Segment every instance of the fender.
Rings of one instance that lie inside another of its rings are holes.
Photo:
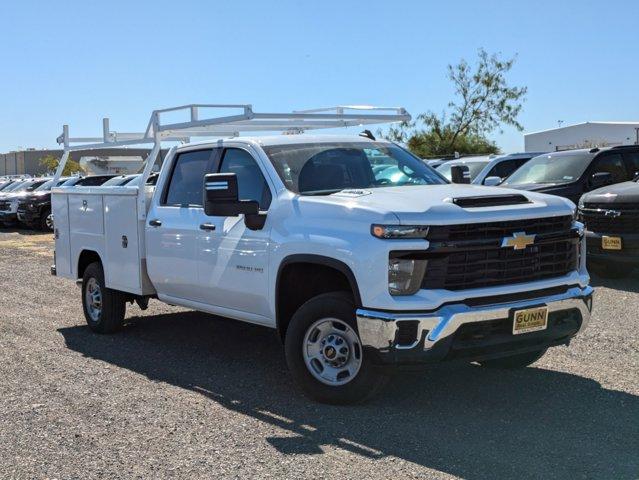
[[[284,258],[281,262],[278,268],[275,287],[275,315],[278,333],[280,331],[279,324],[279,309],[277,300],[277,296],[279,291],[282,270],[288,265],[298,263],[308,263],[326,266],[334,269],[344,274],[348,281],[354,296],[357,309],[362,306],[360,293],[356,279],[352,271],[348,265],[341,261],[327,256],[311,254],[293,254]]]

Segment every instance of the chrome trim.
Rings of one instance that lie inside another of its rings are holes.
[[[592,298],[593,288],[588,286],[584,288],[574,287],[562,294],[548,296],[505,303],[471,307],[461,303],[446,305],[435,311],[426,313],[385,312],[366,309],[357,309],[356,315],[359,334],[363,345],[382,350],[394,348],[399,350],[414,348],[421,340],[424,331],[428,330],[428,334],[424,342],[424,350],[430,349],[439,341],[451,335],[463,324],[507,318],[512,310],[537,306],[548,306],[549,313],[576,308],[580,310],[582,317],[582,323],[578,333],[584,330],[589,322],[592,305]],[[419,321],[417,340],[413,345],[394,345],[398,324],[402,321]]]

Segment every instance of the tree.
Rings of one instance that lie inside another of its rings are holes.
[[[503,60],[496,54],[489,54],[480,48],[476,64],[473,68],[464,58],[456,65],[448,65],[448,78],[454,83],[456,99],[448,104],[449,111],[438,116],[431,111],[418,115],[415,121],[391,128],[386,136],[394,140],[404,142],[417,154],[423,156],[434,156],[449,155],[455,153],[498,153],[498,147],[485,136],[504,125],[512,126],[520,131],[524,129],[517,119],[527,92],[527,87],[510,87],[506,79],[506,75],[514,64],[515,58]]]
[[[48,172],[54,172],[57,168],[61,159],[51,154],[44,156],[40,158],[40,165],[46,168]],[[75,173],[82,173],[83,169],[80,164],[69,157],[67,161],[64,169],[62,173],[63,176],[71,175]]]

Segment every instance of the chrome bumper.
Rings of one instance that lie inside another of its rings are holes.
[[[438,343],[454,334],[461,325],[470,323],[506,319],[515,310],[538,306],[547,306],[550,313],[565,310],[578,309],[581,314],[581,325],[578,332],[583,330],[589,321],[592,304],[592,287],[588,286],[584,288],[574,287],[562,294],[547,296],[519,301],[481,306],[468,306],[464,304],[456,304],[446,305],[435,311],[420,313],[387,312],[362,309],[356,311],[358,330],[363,346],[382,352],[417,349],[418,345],[424,352],[433,349]],[[419,321],[415,343],[408,345],[398,345],[396,341],[399,324],[404,321]]]

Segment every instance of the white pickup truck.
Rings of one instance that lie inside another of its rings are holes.
[[[137,302],[143,309],[150,298],[276,329],[285,345],[286,361],[295,380],[310,397],[323,402],[348,403],[364,400],[380,388],[393,367],[456,360],[503,368],[525,367],[540,358],[549,347],[566,344],[585,327],[590,317],[592,293],[585,265],[583,225],[574,221],[574,204],[560,197],[488,187],[451,184],[402,147],[373,137],[367,130],[364,135],[324,136],[301,134],[301,130],[406,120],[403,108],[389,114],[371,110],[320,110],[289,114],[256,114],[246,105],[241,115],[200,119],[197,106],[190,106],[191,120],[163,126],[156,110],[144,134],[114,134],[105,120],[103,141],[88,145],[94,148],[151,141],[156,144],[143,175],[149,175],[162,141],[207,134],[222,136],[244,131],[280,130],[296,134],[255,137],[232,137],[171,148],[162,165],[156,187],[104,187],[52,190],[56,248],[52,273],[81,282],[84,313],[90,328],[107,334],[122,327],[127,302]],[[68,153],[74,143],[92,140],[70,138],[66,127],[60,139]]]

